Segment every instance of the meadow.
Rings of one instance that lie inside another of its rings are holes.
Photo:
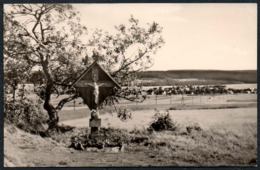
[[[108,153],[100,151],[76,150],[69,148],[72,136],[83,136],[89,133],[89,124],[90,112],[87,106],[83,104],[82,99],[77,99],[66,104],[59,114],[60,120],[59,125],[74,127],[71,131],[53,134],[50,139],[26,133],[12,127],[5,126],[4,138],[5,142],[5,166],[36,166],[89,167],[105,167],[112,166],[119,167],[124,166],[141,167],[156,166],[185,167],[194,166],[198,167],[205,166],[248,166],[253,167],[257,165],[257,94],[240,94],[236,95],[219,95],[197,96],[184,96],[184,102],[181,95],[168,96],[164,95],[158,96],[151,96],[142,103],[133,103],[123,100],[116,104],[116,108],[126,107],[132,111],[132,118],[123,121],[118,118],[114,106],[107,106],[100,110],[100,117],[102,120],[102,129],[109,129],[115,132],[119,135],[126,136],[131,142],[126,144],[124,152],[114,153]],[[163,113],[169,111],[169,114],[174,123],[178,128],[173,131],[156,131],[148,132],[148,128],[153,120],[155,109]],[[57,97],[53,96],[52,100],[54,104],[67,95]],[[136,142],[135,138],[147,139]]]
[[[135,145],[131,145],[127,146],[127,152],[137,154],[142,152],[141,156],[136,157],[140,159],[139,163],[126,163],[123,165],[138,166],[231,166],[255,166],[257,162],[257,98],[256,94],[238,94],[240,95],[218,96],[204,96],[202,103],[199,95],[194,97],[192,103],[191,96],[187,96],[186,103],[181,104],[181,96],[174,96],[175,100],[170,104],[167,96],[162,96],[158,97],[157,106],[154,102],[154,96],[150,96],[144,103],[132,104],[126,101],[122,101],[115,107],[128,107],[132,112],[132,118],[122,122],[118,117],[113,107],[106,107],[100,111],[100,117],[102,120],[102,127],[107,128],[124,130],[128,132],[137,132],[141,135],[147,135],[147,129],[152,121],[155,113],[154,109],[159,109],[162,113],[171,108],[169,112],[172,119],[179,127],[177,131],[169,131],[155,132],[148,135],[149,139],[148,145],[146,142]],[[88,108],[84,107],[70,107],[60,112],[61,124],[72,126],[79,128],[88,129],[90,116]],[[151,163],[151,158],[155,163]],[[119,166],[123,166],[121,163]]]

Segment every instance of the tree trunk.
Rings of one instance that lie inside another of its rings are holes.
[[[44,109],[48,112],[49,118],[49,126],[48,130],[51,130],[56,127],[57,124],[59,120],[58,114],[56,110],[52,104],[51,103],[51,97],[52,91],[54,86],[52,77],[49,71],[48,64],[48,60],[46,60],[42,62],[43,70],[46,76],[47,80],[47,85],[45,90],[45,94]]]
[[[57,124],[59,120],[58,114],[54,107],[51,103],[51,96],[53,85],[53,83],[52,82],[48,82],[45,93],[45,97],[44,108],[48,113],[49,117],[49,127],[48,129],[50,130],[54,128]]]

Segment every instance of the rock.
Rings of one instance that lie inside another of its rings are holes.
[[[111,153],[118,153],[119,151],[119,147],[115,147],[111,148]]]
[[[124,152],[125,150],[125,148],[126,144],[122,144],[119,148],[120,152]]]
[[[90,148],[86,148],[87,151],[94,152],[98,152],[98,148],[92,147],[88,147]]]
[[[120,147],[108,147],[104,149],[104,152],[109,153],[119,153]]]

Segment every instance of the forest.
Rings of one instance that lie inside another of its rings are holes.
[[[154,85],[162,85],[183,84],[227,84],[248,83],[257,83],[257,70],[233,70],[229,71],[217,70],[169,70],[167,71],[148,71],[142,72],[137,75],[138,79],[142,82],[142,85],[147,85],[145,86]]]

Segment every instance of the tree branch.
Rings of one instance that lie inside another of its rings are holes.
[[[116,76],[118,73],[132,64],[140,59],[147,53],[147,49],[146,48],[145,52],[141,53],[143,54],[141,55],[137,58],[136,59],[131,61],[117,70],[117,71],[114,72],[112,76]]]
[[[79,97],[78,93],[76,93],[76,94],[67,98],[65,98],[60,101],[55,109],[58,113],[66,103],[71,101]]]
[[[53,86],[55,91],[57,92],[57,97],[56,97],[57,99],[60,95],[60,94],[57,88],[55,87],[57,86]]]
[[[54,84],[59,86],[70,87],[71,85],[66,84],[62,83],[54,83]]]
[[[30,5],[30,8],[29,8],[22,4],[21,6],[26,9],[32,12],[32,7]]]
[[[40,62],[38,61],[32,60],[34,59],[28,58],[30,57],[26,55],[25,57],[24,55],[24,59],[26,59],[30,64],[30,62],[36,64],[40,64]]]
[[[44,29],[43,28],[41,20],[40,22],[40,26],[41,34],[42,41],[43,43],[45,38],[44,33]]]
[[[43,15],[40,13],[38,14],[38,10],[37,11],[35,11],[35,15],[34,16],[36,18],[36,22],[33,28],[32,28],[32,32],[37,40],[38,40],[38,37],[36,33],[35,30],[38,25],[38,26],[41,18],[41,15]],[[38,16],[37,16],[38,15]]]
[[[137,94],[135,97],[130,97],[118,95],[115,95],[115,97],[127,100],[133,102],[141,103],[147,98],[145,97],[144,97],[140,100],[136,100],[140,98],[139,97]]]

